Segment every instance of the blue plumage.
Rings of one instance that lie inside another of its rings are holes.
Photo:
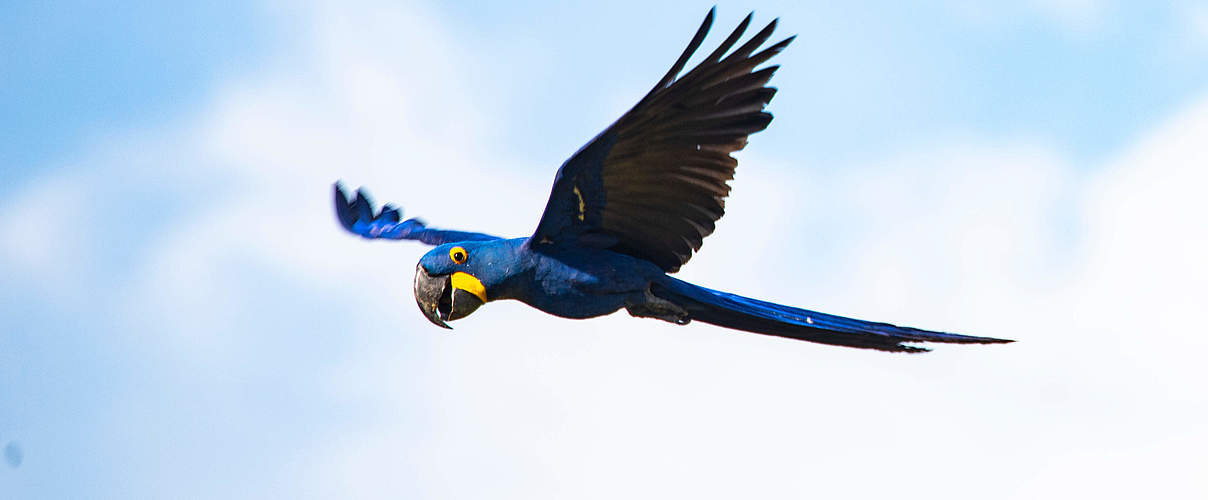
[[[1008,342],[1000,339],[969,336],[897,326],[887,323],[866,321],[781,305],[700,287],[668,276],[656,282],[654,293],[684,307],[696,320],[733,329],[835,345],[907,352],[923,352],[926,348],[902,344],[910,342],[981,343]]]
[[[726,40],[691,71],[679,75],[713,23],[712,9],[686,50],[668,72],[638,104],[567,160],[557,173],[547,206],[532,237],[507,239],[481,233],[434,229],[415,219],[401,220],[401,211],[389,205],[377,212],[362,190],[350,198],[337,182],[334,190],[337,219],[346,230],[366,238],[408,239],[436,246],[417,263],[414,290],[421,312],[434,324],[448,328],[447,322],[465,317],[489,301],[513,299],[559,317],[582,319],[608,314],[624,308],[633,316],[655,318],[680,324],[698,321],[738,330],[842,346],[904,352],[927,351],[911,342],[1001,343],[1009,340],[951,334],[853,319],[800,309],[704,288],[671,277],[699,248],[724,212],[724,201],[737,164],[731,153],[745,147],[749,135],[765,129],[773,117],[763,110],[777,90],[766,85],[778,67],[757,68],[792,42],[791,37],[759,51],[777,26],[775,20],[739,47],[734,47],[751,21],[749,14]]]
[[[363,190],[357,190],[355,198],[349,200],[337,182],[335,194],[335,208],[338,220],[345,229],[368,239],[384,238],[389,239],[404,239],[415,240],[432,245],[439,245],[447,242],[462,241],[481,241],[502,239],[500,237],[480,233],[459,231],[429,229],[421,219],[413,218],[400,221],[401,211],[388,204],[375,215],[371,200]]]

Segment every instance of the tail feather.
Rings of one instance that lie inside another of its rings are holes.
[[[671,277],[652,284],[652,294],[685,308],[694,320],[719,326],[751,332],[833,345],[897,352],[928,352],[927,348],[906,344],[912,342],[965,343],[1009,343],[1013,340],[971,336],[925,330],[843,317],[776,304],[700,287]]]

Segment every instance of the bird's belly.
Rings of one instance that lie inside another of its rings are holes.
[[[607,294],[601,295],[584,293],[569,287],[560,290],[556,293],[540,293],[521,299],[529,305],[549,314],[561,317],[575,319],[585,319],[610,314],[624,306],[627,294]]]
[[[579,319],[600,316],[612,313],[625,306],[627,300],[647,289],[651,276],[663,274],[651,264],[623,255],[601,250],[580,249],[566,254],[542,255],[535,268],[526,292],[517,298],[538,309],[556,316]]]
[[[588,273],[566,271],[544,276],[538,282],[533,294],[524,302],[547,313],[566,318],[582,319],[610,314],[624,306],[626,298],[632,293],[630,287],[620,286],[612,280]],[[632,288],[641,290],[642,284]]]

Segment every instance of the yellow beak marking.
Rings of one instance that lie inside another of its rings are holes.
[[[465,272],[456,272],[451,275],[451,282],[453,287],[470,293],[481,299],[484,303],[487,302],[487,297],[485,287],[479,279]]]

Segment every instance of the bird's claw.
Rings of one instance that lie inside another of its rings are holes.
[[[674,303],[656,296],[651,291],[648,285],[638,300],[627,302],[625,308],[631,316],[638,317],[653,318],[674,323],[680,325],[685,325],[691,322],[691,316],[686,310]]]

